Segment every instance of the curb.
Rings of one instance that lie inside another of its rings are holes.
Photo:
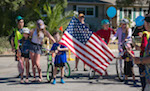
[[[0,55],[0,57],[14,57],[16,55]]]

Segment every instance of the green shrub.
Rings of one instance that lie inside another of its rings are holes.
[[[8,37],[0,37],[0,54],[1,54],[6,51],[9,51],[7,50],[11,48],[11,46],[8,40]]]

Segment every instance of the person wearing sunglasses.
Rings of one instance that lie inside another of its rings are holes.
[[[41,82],[42,80],[42,73],[40,65],[40,57],[42,53],[42,49],[43,39],[45,36],[52,40],[53,43],[55,43],[55,40],[49,32],[47,31],[43,20],[39,19],[38,21],[37,19],[37,28],[30,32],[30,36],[32,36],[30,50],[30,55],[32,62],[33,78],[34,76],[33,81],[36,81],[36,67],[37,69],[39,74],[39,78],[38,81]]]
[[[85,23],[85,17],[83,13],[80,13],[78,17],[79,21],[83,24],[89,28],[89,24]],[[71,71],[78,71],[78,68],[79,58],[75,57],[75,68]],[[87,71],[88,71],[86,68],[86,64],[84,64],[84,69],[82,70]]]

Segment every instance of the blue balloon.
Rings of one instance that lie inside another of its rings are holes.
[[[116,8],[112,6],[107,9],[107,14],[109,18],[111,18],[115,17],[115,16],[117,12]]]
[[[139,26],[137,27],[142,26],[144,25],[144,21],[145,17],[141,16],[138,16],[135,20],[136,26]]]

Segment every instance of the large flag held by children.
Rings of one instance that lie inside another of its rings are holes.
[[[73,17],[68,26],[62,37],[62,38],[59,43],[66,46],[79,58],[86,64],[102,75],[104,73],[105,73],[106,68],[109,66],[111,60],[112,61],[114,57],[114,56],[111,51],[106,44],[99,36],[92,32],[92,30],[91,30],[83,24],[77,19],[74,17]]]

